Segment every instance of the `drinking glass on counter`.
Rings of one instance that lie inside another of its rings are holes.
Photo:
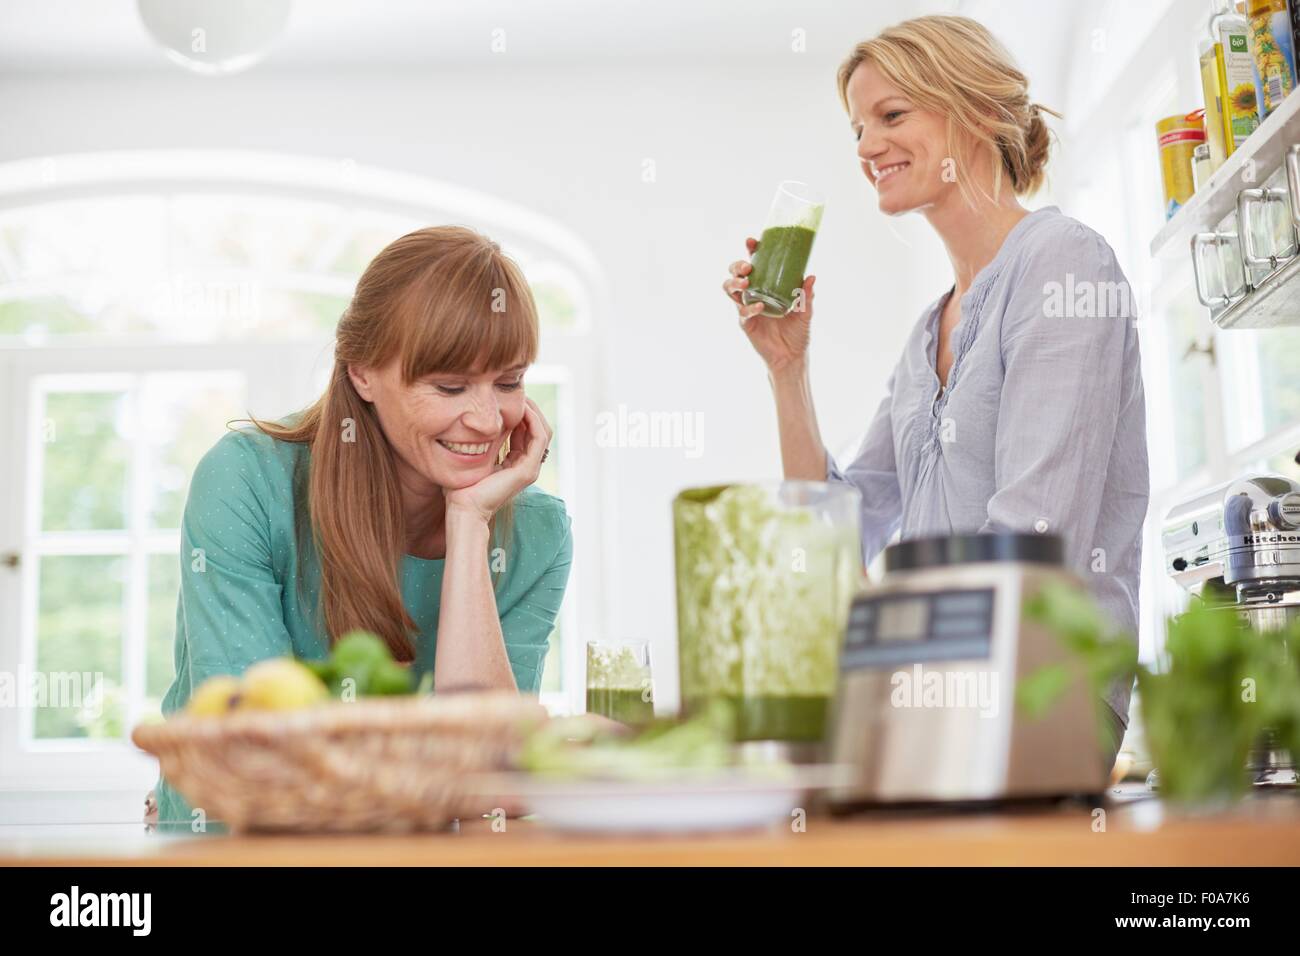
[[[654,719],[653,687],[648,642],[613,643],[587,642],[586,709],[588,713],[598,714],[619,722],[635,726],[647,724]]]

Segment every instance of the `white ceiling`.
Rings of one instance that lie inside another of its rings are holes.
[[[854,36],[872,31],[912,9],[954,7],[954,0],[899,0],[889,4],[815,0],[658,0],[654,2],[579,0],[294,0],[288,31],[265,65],[290,68],[326,64],[395,63],[434,64],[487,57],[493,29],[505,29],[510,58],[556,60],[618,57],[630,55],[719,55],[739,57],[787,50],[791,28],[807,29],[810,51],[837,57]],[[162,63],[137,15],[135,0],[0,0],[0,70],[151,68]]]
[[[923,13],[958,12],[979,18],[999,35],[1033,79],[1037,98],[1052,101],[1060,86],[1078,4],[1071,0],[727,0],[371,0],[295,0],[286,34],[256,70],[270,71],[336,67],[419,66],[435,68],[501,59],[489,49],[494,28],[505,29],[508,61],[559,66],[593,60],[656,59],[703,64],[788,55],[793,29],[805,30],[809,62],[838,62],[857,39],[865,38],[890,23]],[[129,70],[177,70],[161,54],[140,23],[134,0],[0,0],[0,73],[71,73]]]

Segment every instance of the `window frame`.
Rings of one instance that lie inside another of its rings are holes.
[[[22,454],[7,458],[8,473],[0,472],[0,486],[12,489],[0,514],[0,540],[21,556],[18,567],[0,572],[0,627],[18,639],[0,641],[0,672],[22,676],[34,669],[38,561],[33,560],[40,516],[32,517],[41,499],[38,462],[26,442],[39,440],[37,382],[42,379],[67,376],[99,377],[117,375],[126,378],[152,373],[184,371],[232,371],[245,375],[247,404],[252,410],[275,408],[284,396],[285,370],[304,364],[293,348],[282,345],[249,346],[245,344],[158,345],[147,349],[105,343],[94,346],[65,346],[34,349],[0,348],[0,372],[8,390],[4,414],[0,416],[1,447],[22,448]],[[28,740],[32,715],[21,708],[0,711],[0,788],[44,788],[67,782],[69,777],[95,779],[97,787],[109,787],[122,779],[135,779],[142,765],[148,768],[154,764],[126,741],[70,739]],[[123,645],[124,655],[143,652]]]

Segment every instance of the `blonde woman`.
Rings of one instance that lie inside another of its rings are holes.
[[[1017,199],[1040,187],[1050,141],[1042,108],[1029,100],[1026,80],[987,29],[965,17],[934,16],[905,21],[856,46],[837,74],[862,171],[875,188],[880,210],[890,216],[921,213],[944,243],[954,278],[952,286],[921,312],[854,460],[841,470],[822,444],[811,395],[807,350],[813,311],[814,276],[804,281],[804,309],[781,318],[761,316],[762,304],[742,305],[750,262],[734,262],[723,288],[736,303],[744,331],[767,366],[776,401],[784,473],[788,478],[850,482],[862,492],[864,551],[869,560],[899,530],[903,538],[998,530],[1051,533],[1064,537],[1068,563],[1081,574],[1117,629],[1136,635],[1142,526],[1149,497],[1143,386],[1128,285],[1113,252],[1100,235],[1051,206],[1029,213]],[[1105,697],[1111,759],[1126,728],[1131,680],[1117,683]]]
[[[263,422],[225,434],[195,468],[182,523],[182,577],[175,649],[176,677],[163,702],[167,714],[183,707],[199,683],[217,674],[239,674],[259,660],[280,656],[323,658],[334,640],[355,627],[378,633],[398,660],[409,663],[416,679],[432,671],[434,690],[470,686],[538,692],[548,640],[565,591],[571,559],[570,522],[562,502],[532,486],[547,455],[552,429],[524,389],[524,374],[538,352],[538,324],[533,298],[522,272],[494,243],[465,227],[422,228],[394,241],[369,264],[337,329],[333,375],[316,404],[280,423]],[[159,819],[189,822],[189,810],[164,784],[158,790]]]

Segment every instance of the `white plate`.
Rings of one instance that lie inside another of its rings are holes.
[[[685,774],[646,781],[559,779],[522,773],[497,775],[482,780],[482,792],[519,797],[540,822],[559,830],[597,833],[726,831],[759,828],[789,822],[809,790],[832,785],[842,773],[842,768],[824,766],[794,766],[781,775],[736,768],[705,775]]]

